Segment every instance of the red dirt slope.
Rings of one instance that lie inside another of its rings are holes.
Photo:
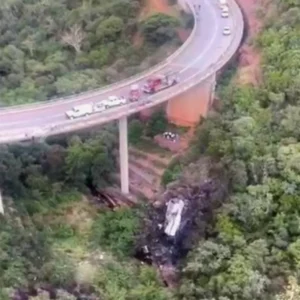
[[[257,35],[262,26],[261,22],[256,15],[256,11],[261,1],[257,0],[237,0],[243,10],[248,22],[249,29],[248,33],[248,37],[246,41],[240,50],[241,56],[240,55],[239,69],[237,77],[238,82],[245,84],[250,84],[257,85],[260,81],[261,76],[260,63],[260,55],[254,47],[249,45],[249,41]]]

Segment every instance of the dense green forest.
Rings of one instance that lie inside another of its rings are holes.
[[[300,13],[300,6],[298,1],[276,1],[269,4],[269,9],[273,9],[276,4],[276,12],[266,22],[266,26],[255,42],[262,52],[262,62],[263,82],[258,88],[243,86],[236,86],[235,82],[221,88],[222,108],[212,113],[200,126],[190,155],[194,159],[200,156],[209,156],[227,176],[230,180],[228,201],[216,212],[215,221],[205,240],[201,240],[196,248],[189,256],[183,270],[183,276],[178,298],[187,300],[210,299],[262,299],[299,299],[299,288],[296,283],[299,279],[300,247],[300,137],[299,133],[300,111],[299,93]],[[289,280],[289,291],[285,295],[284,288]]]
[[[164,179],[164,185],[176,178],[190,161],[195,163],[202,157],[209,157],[213,173],[220,172],[220,177],[229,179],[228,198],[215,212],[214,220],[206,234],[182,264],[181,281],[176,292],[163,287],[154,270],[131,259],[135,239],[142,230],[143,208],[129,209],[124,208],[114,212],[92,206],[81,195],[91,184],[100,188],[110,184],[110,175],[115,166],[115,148],[117,141],[114,127],[96,133],[64,139],[53,139],[47,143],[20,146],[0,147],[0,185],[5,193],[6,216],[0,220],[0,300],[13,299],[13,294],[18,289],[31,295],[30,300],[48,300],[53,292],[59,300],[76,299],[133,300],[166,300],[170,299],[201,300],[298,300],[300,296],[299,278],[300,248],[300,169],[299,162],[300,156],[299,65],[300,5],[294,1],[279,1],[268,6],[274,12],[265,23],[265,27],[255,41],[262,54],[262,81],[260,87],[238,86],[234,80],[230,81],[232,70],[224,74],[224,79],[218,90],[223,103],[200,124],[189,152],[181,161],[172,163]],[[134,143],[142,128],[136,121],[132,126],[131,139]],[[37,296],[36,289],[41,289]]]
[[[143,0],[54,0],[50,1],[44,0],[2,0],[0,7],[0,89],[1,105],[10,105],[45,100],[49,98],[71,94],[95,88],[117,81],[142,70],[157,62],[163,54],[158,51],[163,44],[179,44],[175,29],[181,22],[176,18],[161,14],[152,15],[143,21],[138,18],[143,4]],[[139,48],[134,46],[134,37],[139,31],[144,37],[144,44]],[[145,60],[146,56],[152,59]]]
[[[4,194],[5,216],[0,216],[0,299],[44,300],[53,299],[63,300],[136,299],[162,300],[171,299],[170,293],[161,284],[154,269],[148,266],[144,266],[132,258],[134,251],[135,240],[140,232],[144,208],[123,208],[116,211],[109,210],[103,205],[93,203],[81,194],[90,195],[90,187],[103,188],[112,183],[111,176],[115,169],[117,135],[115,126],[110,126],[94,132],[86,133],[68,138],[63,137],[53,138],[46,142],[26,145],[0,146],[0,185]]]

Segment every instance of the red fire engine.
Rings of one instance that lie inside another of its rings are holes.
[[[178,83],[178,77],[176,73],[170,73],[162,75],[157,75],[154,77],[148,79],[146,84],[143,87],[143,92],[149,94],[153,94],[159,92],[159,91],[170,87]]]

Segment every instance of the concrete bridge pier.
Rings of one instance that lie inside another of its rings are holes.
[[[0,214],[4,215],[4,207],[2,199],[2,193],[0,189]]]
[[[119,121],[119,139],[120,165],[121,185],[121,192],[124,194],[129,194],[129,177],[128,156],[128,126],[127,117],[122,117]]]
[[[169,100],[167,104],[166,112],[169,122],[173,123],[179,126],[183,126],[190,127],[197,125],[201,117],[206,117],[211,106],[213,102],[216,84],[216,75],[214,74],[205,80],[194,87],[175,97]]]

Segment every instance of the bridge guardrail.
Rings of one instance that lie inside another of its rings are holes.
[[[234,0],[231,0],[230,5],[235,8],[231,11],[234,11],[236,15],[234,19],[234,23],[233,28],[238,28],[234,32],[234,37],[228,48],[226,50],[220,57],[220,59],[215,63],[209,66],[207,70],[197,72],[191,77],[186,80],[184,80],[178,84],[180,88],[170,93],[170,90],[166,90],[155,95],[149,97],[142,103],[135,103],[126,106],[127,110],[122,107],[117,108],[110,111],[112,112],[107,112],[105,116],[102,123],[104,123],[105,119],[109,119],[110,115],[114,115],[115,119],[124,115],[127,115],[131,113],[135,113],[140,107],[140,110],[154,106],[180,94],[208,78],[222,68],[230,59],[234,54],[240,43],[243,35],[244,26],[243,25],[243,18],[240,10],[238,6]],[[78,124],[75,119],[72,124],[66,124],[65,122],[57,125],[63,132],[68,131],[68,126],[70,131],[74,128],[74,124]],[[83,121],[84,124],[81,128],[87,127],[87,125],[95,125],[99,124],[99,117],[95,116],[95,117],[89,120]]]
[[[81,121],[79,124],[78,120],[74,120],[67,123],[63,122],[50,126],[46,126],[41,129],[33,128],[31,132],[36,131],[35,137],[40,137],[48,135],[53,135],[82,129],[98,125],[104,123],[109,120],[111,120],[111,115],[114,119],[118,119],[123,116],[132,114],[144,109],[152,107],[164,102],[186,91],[192,87],[205,80],[222,68],[230,59],[236,51],[242,39],[244,27],[243,17],[239,7],[234,0],[230,0],[230,5],[234,8],[232,11],[235,15],[233,28],[238,28],[233,32],[234,38],[226,50],[220,57],[216,63],[212,64],[204,71],[203,70],[196,73],[191,77],[179,83],[178,88],[174,88],[172,92],[168,90],[163,91],[158,94],[151,96],[141,103],[134,103],[125,107],[120,107],[110,110],[104,115],[96,115],[88,120]],[[10,132],[10,137],[4,136],[0,134],[0,142],[18,141],[28,138],[25,134],[17,134],[12,136]]]
[[[17,105],[9,107],[1,107],[0,112],[7,110],[12,111],[15,109],[23,109],[41,106],[45,106],[46,107],[57,103],[58,102],[69,102],[66,100],[76,97],[83,97],[83,99],[95,96],[99,93],[99,94],[114,90],[114,89],[123,87],[131,84],[137,81],[141,80],[145,77],[149,76],[165,67],[173,60],[183,52],[189,45],[194,38],[198,26],[197,22],[194,22],[194,27],[187,40],[173,53],[161,62],[151,67],[146,70],[122,80],[108,85],[100,88],[98,88],[83,92],[71,94],[67,96],[54,98],[44,101],[37,102],[26,104]],[[191,10],[195,20],[195,16],[196,14],[194,6],[191,3],[187,2]],[[70,100],[74,102],[74,99]]]

